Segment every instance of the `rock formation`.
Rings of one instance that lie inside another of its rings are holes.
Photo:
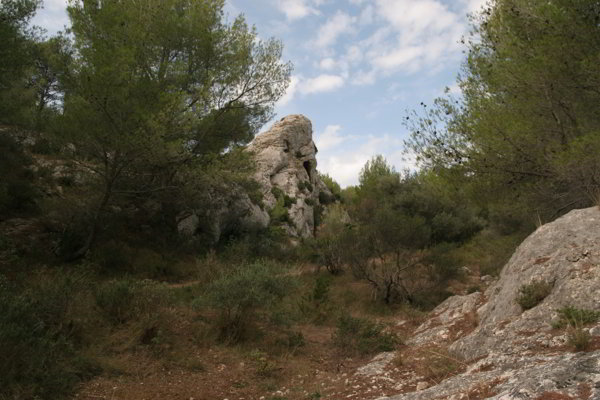
[[[249,229],[266,228],[270,223],[280,225],[290,237],[303,238],[313,236],[315,227],[315,214],[323,210],[318,208],[322,202],[332,201],[333,196],[319,177],[316,168],[316,157],[317,149],[312,139],[312,123],[303,115],[290,115],[277,122],[267,131],[258,135],[246,148],[252,155],[256,163],[254,178],[259,184],[262,195],[262,204],[254,204],[247,195],[240,190],[231,189],[231,199],[223,202],[223,207],[217,211],[212,210],[209,218],[198,211],[182,213],[178,219],[178,228],[180,233],[190,236],[197,234],[200,229],[207,233],[216,241],[229,226],[245,227]],[[201,226],[203,221],[212,220],[211,226]]]
[[[312,139],[312,124],[307,118],[301,115],[290,115],[277,122],[267,131],[257,136],[248,147],[248,151],[253,152],[257,167],[255,178],[261,186],[264,204],[268,210],[273,210],[279,201],[287,209],[288,217],[284,222],[288,222],[284,225],[290,235],[298,237],[311,237],[314,232],[314,222],[315,206],[319,204],[319,194],[323,192],[330,196],[329,191],[320,179],[316,169],[316,157],[317,149]]]
[[[600,399],[600,322],[582,325],[577,328],[557,327],[558,310],[567,307],[600,311],[600,209],[595,207],[571,212],[553,222],[539,228],[522,243],[504,268],[498,280],[483,293],[451,297],[434,310],[428,320],[419,327],[403,351],[402,356],[418,353],[418,349],[447,348],[449,360],[460,365],[453,376],[431,379],[412,372],[394,377],[393,356],[373,360],[379,375],[394,383],[389,392],[393,396],[379,398],[393,400],[478,399],[515,400],[520,399]],[[551,291],[541,302],[530,309],[523,311],[517,302],[522,286],[541,281],[551,284]],[[589,336],[589,348],[587,352],[576,352],[568,338],[576,331]],[[380,367],[383,359],[390,360],[386,368]]]

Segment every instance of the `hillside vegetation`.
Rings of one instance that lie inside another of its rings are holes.
[[[262,39],[240,16],[226,23],[223,0],[73,0],[68,7],[72,30],[49,38],[27,24],[42,4],[40,0],[3,0],[0,6],[0,288],[0,400],[83,398],[213,398],[318,399],[330,392],[352,394],[344,376],[374,354],[399,348],[431,309],[451,295],[483,290],[482,275],[496,276],[520,241],[536,228],[572,210],[600,203],[600,4],[591,0],[493,0],[472,22],[472,35],[465,39],[467,54],[459,81],[462,97],[444,96],[399,120],[412,132],[404,150],[418,158],[418,172],[396,171],[381,155],[364,164],[357,185],[343,189],[328,175],[319,176],[330,192],[320,192],[315,209],[315,237],[291,241],[280,224],[292,199],[279,194],[271,225],[264,229],[230,228],[216,240],[208,234],[188,238],[178,234],[177,221],[187,210],[204,210],[200,224],[210,226],[224,206],[235,202],[237,192],[263,207],[251,155],[243,149],[273,116],[274,105],[288,87],[292,65],[282,60],[282,42]],[[433,380],[450,374],[460,366],[447,367],[448,356],[431,361]],[[395,324],[400,315],[408,324]],[[329,390],[320,384],[327,377]]]

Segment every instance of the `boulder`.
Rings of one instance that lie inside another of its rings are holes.
[[[586,309],[600,310],[600,210],[595,207],[586,209],[573,211],[551,223],[541,226],[521,244],[502,271],[499,280],[485,291],[490,300],[478,310],[480,325],[473,333],[459,340],[450,348],[464,358],[469,359],[483,356],[492,351],[519,352],[545,345],[552,334],[552,323],[557,317],[557,309],[568,306]],[[542,281],[552,285],[552,289],[547,297],[540,303],[531,309],[523,311],[517,302],[520,288],[525,285]]]
[[[263,203],[268,210],[273,210],[278,202],[284,202],[288,217],[282,221],[284,227],[289,234],[294,237],[309,237],[314,235],[315,206],[319,204],[319,198],[332,198],[331,194],[319,177],[316,168],[317,164],[316,157],[317,149],[312,139],[312,125],[309,119],[302,115],[290,115],[277,122],[267,131],[257,136],[247,148],[253,155],[256,162],[256,169],[255,178],[260,185],[263,196]]]

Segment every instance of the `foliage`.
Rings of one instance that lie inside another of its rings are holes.
[[[104,313],[105,317],[114,324],[122,324],[134,319],[152,319],[163,305],[170,303],[170,295],[167,290],[166,286],[150,281],[135,281],[126,279],[105,282],[98,287],[95,292],[95,297],[96,303]]]
[[[591,336],[589,332],[584,329],[580,326],[571,328],[568,332],[567,337],[568,343],[574,347],[576,351],[586,351],[590,347],[591,341]]]
[[[339,205],[333,205],[328,208],[327,213],[317,233],[317,237],[313,240],[314,252],[317,256],[315,261],[320,265],[324,265],[330,273],[337,274],[341,272],[346,261],[345,252],[347,247],[351,246],[350,242],[353,238],[349,231],[348,217],[345,209]]]
[[[600,121],[600,114],[594,105],[600,100],[599,62],[600,46],[597,2],[586,0],[565,0],[520,2],[513,0],[499,0],[489,3],[482,13],[474,18],[473,36],[468,41],[468,56],[459,83],[463,97],[459,99],[448,96],[437,100],[434,106],[408,116],[407,123],[413,137],[406,143],[423,167],[437,171],[451,171],[458,184],[475,187],[483,200],[493,205],[509,205],[508,209],[525,209],[520,218],[538,214],[541,220],[550,220],[572,209],[589,206],[598,192],[598,154]]]
[[[30,100],[30,95],[26,89],[27,83],[27,71],[33,64],[31,55],[33,34],[27,27],[28,23],[35,13],[41,2],[40,0],[4,0],[0,5],[0,36],[2,40],[0,44],[0,122],[6,123],[13,122],[21,107],[26,107]]]
[[[339,184],[331,177],[327,174],[319,173],[319,177],[321,180],[333,195],[337,201],[341,201],[342,198],[341,193],[341,188]]]
[[[29,290],[24,290],[10,283],[4,276],[0,276],[0,348],[0,372],[3,382],[0,389],[0,398],[22,399],[29,398],[54,399],[66,397],[78,382],[96,372],[95,367],[77,353],[77,346],[81,322],[71,315],[71,311],[81,300],[80,295],[83,276],[65,273],[62,277],[44,277],[45,284],[32,286]]]
[[[30,168],[31,160],[25,153],[21,145],[12,136],[13,131],[8,128],[0,132],[0,153],[2,156],[0,159],[0,176],[2,176],[2,180],[0,180],[0,217],[5,217],[12,214],[30,210],[35,207],[35,200],[37,196],[37,192],[34,186],[34,175]]]
[[[527,310],[532,308],[536,306],[541,302],[551,293],[553,286],[553,282],[539,281],[535,281],[531,283],[523,285],[519,288],[519,292],[516,300],[523,310]]]
[[[241,265],[213,282],[207,287],[205,296],[198,301],[199,305],[205,304],[218,310],[219,314],[218,326],[220,339],[230,342],[236,342],[246,339],[251,325],[259,316],[259,311],[268,309],[287,295],[292,285],[292,280],[288,277],[279,275],[275,268],[263,262],[258,262],[247,265]]]
[[[356,352],[363,355],[376,353],[394,350],[400,342],[395,334],[384,331],[384,326],[366,319],[354,317],[347,315],[343,315],[338,319],[336,331],[333,338],[334,343],[343,351],[348,352]]]
[[[582,309],[570,306],[566,306],[558,310],[558,320],[553,323],[553,327],[557,328],[561,328],[567,326],[573,327],[586,325],[594,323],[600,320],[600,311],[591,310],[587,309]]]
[[[467,201],[463,193],[445,185],[436,175],[426,172],[415,174],[398,174],[380,155],[367,162],[361,173],[360,182],[353,199],[348,205],[353,226],[343,234],[349,236],[344,242],[344,247],[341,251],[356,277],[366,280],[372,285],[380,299],[387,303],[404,302],[429,306],[447,296],[443,286],[446,281],[457,276],[458,260],[450,258],[450,250],[469,239],[484,226],[476,208]]]
[[[285,198],[283,197],[278,197],[275,206],[270,211],[270,216],[272,223],[289,223],[290,219],[288,211],[288,207],[286,207]]]
[[[316,323],[321,323],[327,318],[328,314],[331,310],[330,303],[330,292],[332,281],[331,276],[319,274],[316,278],[313,285],[310,287],[310,291],[301,297],[299,304],[300,312],[306,317]]]
[[[59,95],[63,112],[55,128],[66,153],[87,175],[90,201],[84,210],[87,215],[85,241],[69,258],[75,259],[85,255],[96,239],[101,220],[111,211],[111,205],[128,207],[153,200],[169,211],[200,202],[198,209],[207,210],[207,219],[214,213],[216,192],[223,191],[230,181],[220,180],[215,167],[235,163],[231,158],[247,161],[239,150],[239,145],[245,144],[272,115],[274,103],[284,92],[288,83],[291,66],[280,61],[283,46],[276,40],[258,41],[256,32],[240,16],[230,24],[224,22],[223,0],[179,1],[146,0],[138,2],[75,0],[68,7],[74,41],[72,51],[74,56],[57,63],[64,66],[65,73],[40,76],[38,80],[39,104],[51,105]],[[250,176],[251,168],[244,167],[235,170],[238,175]],[[247,189],[244,183],[238,186],[228,192]],[[40,51],[43,60],[49,52]]]
[[[306,191],[311,192],[313,191],[313,187],[311,183],[309,181],[305,181],[301,180],[302,181],[299,181],[297,186],[299,191],[308,190]]]

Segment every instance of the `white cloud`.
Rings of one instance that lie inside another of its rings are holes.
[[[304,80],[300,85],[299,90],[302,94],[310,94],[326,92],[332,91],[338,89],[344,85],[344,77],[337,75],[323,74],[313,78]]]
[[[323,74],[316,77],[307,79],[300,75],[295,75],[291,77],[289,85],[285,94],[276,104],[277,107],[282,107],[290,103],[298,94],[305,95],[328,92],[338,89],[344,85],[345,80],[342,76],[327,74]]]
[[[377,75],[376,71],[373,69],[369,71],[365,71],[363,70],[359,71],[354,75],[352,80],[352,84],[357,85],[369,85],[375,83]]]
[[[67,0],[45,0],[43,3],[43,7],[39,9],[37,13],[32,20],[30,24],[39,26],[47,30],[50,35],[54,34],[64,29],[65,26],[69,26],[70,22],[66,10],[67,4]]]
[[[369,64],[362,64],[353,74],[351,80],[353,84],[361,85],[374,84],[381,75],[386,76],[399,72],[410,74],[424,70],[431,71],[451,60],[460,57],[459,39],[467,30],[465,20],[459,12],[454,12],[440,0],[373,0],[371,4],[362,9],[363,14],[368,7],[372,7],[373,23],[378,25],[378,29],[369,36],[356,44]],[[466,14],[466,8],[485,0],[460,0]]]
[[[373,65],[383,70],[392,69],[405,65],[413,61],[422,55],[425,47],[409,46],[396,48],[387,54],[377,57],[373,61]]]
[[[325,48],[335,44],[339,36],[353,31],[353,25],[357,19],[339,10],[335,15],[327,20],[324,25],[321,26],[317,34],[317,38],[312,42],[316,47]]]
[[[339,125],[329,125],[325,128],[324,132],[316,136],[315,143],[319,151],[325,151],[334,147],[342,143],[346,140],[345,137],[340,134],[342,127]]]
[[[329,58],[322,59],[319,64],[319,67],[322,69],[327,70],[331,70],[335,68],[336,66],[336,62],[333,58],[327,57]]]
[[[312,6],[310,1],[306,0],[276,0],[275,5],[281,12],[285,14],[288,20],[294,20],[303,18],[312,15],[319,14],[319,12],[316,8]],[[317,1],[313,1],[317,6],[321,4],[321,2]]]
[[[358,18],[358,23],[361,25],[369,25],[373,23],[374,19],[374,9],[372,5],[367,5],[361,12]]]
[[[483,6],[487,4],[487,0],[463,0],[463,3],[465,3],[466,11],[470,13],[476,12],[480,11]]]

